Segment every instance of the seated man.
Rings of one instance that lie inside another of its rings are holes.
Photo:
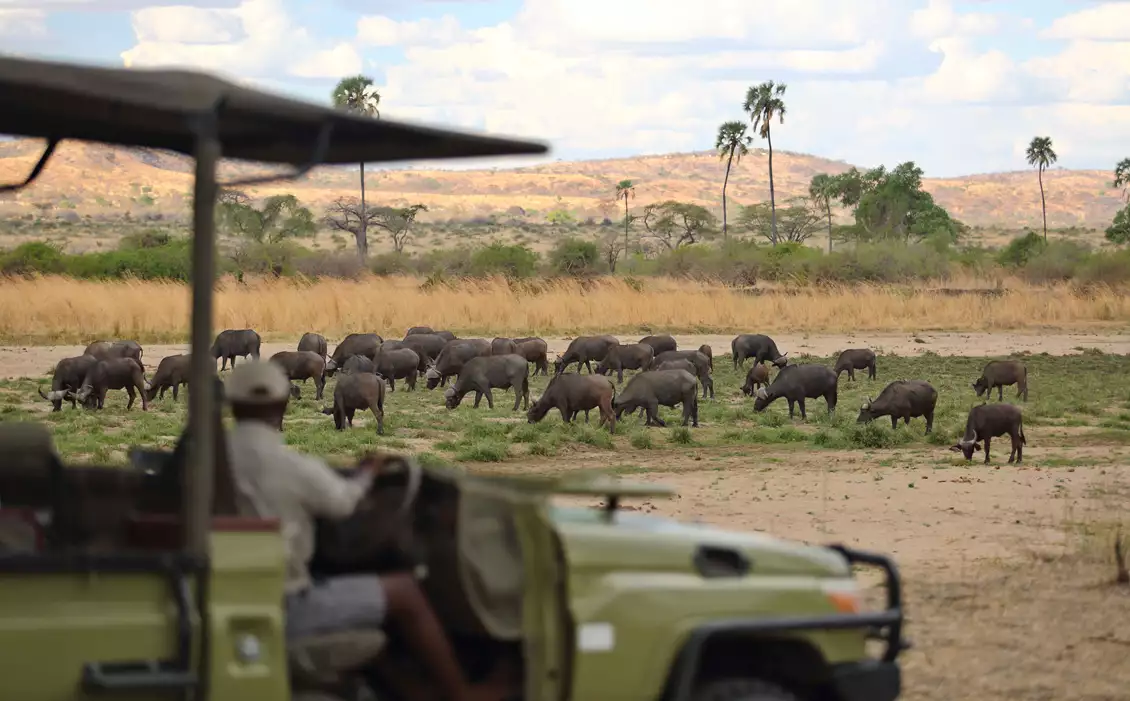
[[[490,689],[473,689],[463,675],[447,637],[416,579],[410,574],[340,576],[317,582],[311,582],[307,567],[314,550],[314,518],[343,518],[349,516],[372,484],[379,462],[372,458],[363,459],[359,476],[346,480],[320,459],[298,453],[286,447],[280,430],[290,395],[290,382],[281,369],[271,362],[250,362],[233,369],[224,391],[237,424],[228,435],[229,460],[237,488],[240,510],[245,514],[279,519],[288,545],[286,625],[288,639],[331,631],[383,626],[386,617],[397,623],[405,638],[435,677],[445,697],[454,701],[501,698],[501,692]]]

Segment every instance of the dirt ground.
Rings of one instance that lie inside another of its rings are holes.
[[[773,337],[781,351],[795,356],[802,354],[829,356],[847,348],[870,347],[878,352],[909,356],[930,352],[940,355],[990,356],[1024,352],[1063,355],[1078,353],[1085,349],[1097,349],[1107,353],[1130,353],[1130,334],[1074,332],[990,332],[948,333],[882,333],[821,335],[774,333]],[[51,369],[58,360],[81,354],[85,346],[0,346],[0,377],[7,379],[39,376]],[[710,346],[715,355],[729,353],[732,335],[675,335],[680,348],[696,348],[704,344]],[[164,356],[189,352],[187,344],[145,345],[144,360],[148,368],[154,368]],[[296,338],[289,341],[263,343],[261,354],[266,357],[283,350],[293,350],[298,343]],[[566,338],[545,338],[551,354],[564,352],[571,340]],[[633,337],[621,333],[622,341]]]
[[[1005,465],[998,446],[993,465],[950,465],[923,449],[860,451],[815,451],[779,446],[690,447],[683,451],[625,450],[616,452],[577,450],[551,457],[506,462],[500,469],[510,472],[553,472],[583,469],[611,470],[627,479],[666,483],[679,491],[672,500],[652,499],[627,507],[737,529],[750,529],[813,542],[838,542],[894,554],[905,578],[907,633],[915,647],[904,655],[905,699],[913,701],[1130,700],[1130,586],[1114,584],[1113,539],[1120,523],[1130,533],[1130,445],[1057,445],[1055,468]],[[827,356],[843,348],[865,346],[896,354],[995,355],[1018,351],[1067,355],[1092,347],[1110,353],[1130,353],[1130,334],[1008,333],[870,334],[856,337],[773,334],[781,350]],[[24,377],[44,373],[59,359],[82,352],[82,347],[0,347],[0,377]],[[681,348],[709,343],[718,355],[729,351],[729,336],[677,336]],[[165,355],[187,351],[183,346],[147,346],[144,359],[151,369]],[[294,343],[268,343],[262,349],[264,356],[294,347]],[[548,339],[551,351],[563,351],[568,339]],[[1030,453],[1039,463],[1041,447],[1034,444]]]

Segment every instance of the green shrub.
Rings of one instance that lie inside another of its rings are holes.
[[[6,275],[27,275],[61,273],[65,271],[66,263],[65,256],[59,247],[43,242],[30,242],[19,245],[12,250],[0,255],[0,272]]]
[[[563,240],[556,245],[549,254],[549,263],[552,270],[559,274],[577,277],[592,275],[598,271],[600,260],[600,253],[596,243],[571,237]]]
[[[538,254],[525,246],[494,243],[474,252],[471,257],[470,264],[471,273],[476,276],[504,275],[511,278],[525,278],[536,275],[539,258]]]

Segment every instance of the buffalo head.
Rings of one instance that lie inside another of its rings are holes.
[[[978,380],[971,384],[976,393],[976,396],[980,397],[988,388],[988,384],[984,377],[980,377]]]
[[[978,441],[962,439],[956,444],[950,447],[950,451],[962,453],[966,460],[971,460],[975,452],[980,452],[982,448]]]
[[[454,409],[460,404],[460,398],[457,397],[455,389],[453,387],[449,387],[444,391],[445,405],[448,409]]]
[[[857,423],[867,423],[874,420],[875,416],[871,413],[872,405],[874,400],[869,396],[866,401],[861,407],[860,412],[857,418]]]
[[[787,366],[788,362],[787,356],[787,352],[772,361],[773,364],[779,368],[783,368]]]
[[[755,395],[755,400],[754,407],[755,411],[760,412],[764,410],[770,403],[770,399],[766,388],[764,387],[758,389]]]

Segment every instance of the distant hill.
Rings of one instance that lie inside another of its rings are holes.
[[[612,199],[616,182],[631,178],[637,185],[633,208],[662,199],[693,201],[719,210],[724,166],[715,154],[707,152],[559,163],[516,169],[468,170],[378,170],[367,175],[370,198],[374,204],[424,203],[430,207],[429,220],[459,219],[505,211],[537,217],[558,206],[571,210],[579,217],[616,218],[618,209]],[[183,218],[191,186],[190,161],[177,155],[141,149],[126,149],[79,143],[64,143],[36,185],[23,192],[0,196],[0,217],[40,212],[63,216],[113,217],[129,213],[133,218]],[[1039,191],[1034,170],[926,180],[926,188],[955,216],[970,225],[1011,229],[1040,225]],[[1054,170],[1045,174],[1049,227],[1105,228],[1121,205],[1121,193],[1110,187],[1111,172]],[[321,168],[302,180],[249,190],[254,197],[289,191],[316,210],[339,196],[356,194],[357,168]],[[778,201],[804,193],[813,174],[844,172],[850,164],[807,155],[777,151],[774,162]],[[729,195],[731,202],[750,204],[768,199],[767,153],[755,149],[731,173]],[[40,154],[40,142],[21,140],[0,142],[0,180],[7,182],[25,177]],[[244,164],[224,164],[224,175],[249,172],[251,167]]]

